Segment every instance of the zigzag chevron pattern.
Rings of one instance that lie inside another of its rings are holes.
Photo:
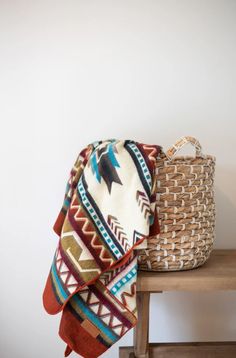
[[[139,231],[134,230],[133,235],[133,245],[138,241],[143,238],[146,237],[144,234],[137,232]]]
[[[90,309],[110,328],[119,336],[121,336],[126,332],[128,328],[103,304],[99,300],[94,293],[93,293],[88,289],[81,291],[78,293],[79,295]]]
[[[71,295],[71,293],[72,293],[79,287],[77,282],[74,277],[69,270],[69,269],[63,260],[59,251],[59,249],[57,249],[56,253],[55,266],[56,264],[57,273],[61,280],[63,281],[64,285]]]
[[[155,146],[143,145],[143,148],[148,155],[149,160],[153,162],[154,164],[156,163],[157,151],[157,147]],[[148,153],[149,152],[151,153]]]
[[[105,272],[101,274],[99,278],[102,283],[106,286],[112,281],[114,277],[115,277],[120,273],[118,272],[122,271],[122,268],[121,267],[119,268],[107,271],[105,271]]]
[[[78,200],[75,194],[71,201],[70,212],[73,214],[74,218],[78,224],[81,228],[83,233],[88,239],[89,244],[95,249],[98,254],[98,257],[104,262],[111,263],[112,265],[113,261],[106,249],[100,242],[100,238],[95,230],[91,222],[87,217],[82,207],[78,201]]]
[[[144,213],[144,217],[149,220],[150,212],[150,202],[145,192],[140,192],[142,191],[137,190],[136,195],[136,199],[140,208],[142,213]]]
[[[123,248],[124,248],[126,252],[130,247],[127,236],[126,235],[123,228],[118,220],[115,216],[109,215],[108,216],[107,221],[111,229],[121,244]]]
[[[122,292],[121,296],[122,302],[124,305],[129,307],[133,305],[130,303],[130,299],[131,300],[133,301],[132,303],[134,303],[134,298],[135,300],[136,294],[136,281],[132,283],[129,287],[129,292],[126,291]],[[128,290],[128,287],[127,288]]]
[[[100,276],[99,279],[105,286],[108,286],[109,283],[127,268],[133,260],[134,255],[131,255],[130,257],[124,265],[122,265],[119,267],[118,268],[103,272]],[[141,235],[140,235],[139,238],[143,236]]]

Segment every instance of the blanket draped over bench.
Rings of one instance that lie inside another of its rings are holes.
[[[53,227],[59,238],[47,279],[43,294],[43,305],[48,314],[55,314],[62,312],[58,334],[66,344],[65,357],[73,351],[86,358],[94,358],[99,356],[116,342],[137,323],[136,296],[137,258],[137,248],[145,248],[146,237],[160,233],[156,207],[156,183],[155,162],[162,147],[155,145],[148,145],[131,140],[122,140],[110,139],[91,143],[80,152],[72,168],[67,182],[63,205]]]

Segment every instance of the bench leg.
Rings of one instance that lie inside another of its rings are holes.
[[[137,324],[134,328],[134,354],[136,358],[149,358],[149,311],[150,293],[148,292],[137,292],[137,304],[138,320]]]

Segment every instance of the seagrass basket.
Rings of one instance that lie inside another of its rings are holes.
[[[209,257],[212,250],[215,234],[215,209],[214,190],[215,156],[204,155],[200,144],[195,138],[187,136],[180,139],[165,153],[162,151],[156,163],[157,197],[157,209],[160,226],[160,235],[147,237],[147,248],[138,250],[138,265],[140,270],[153,271],[174,271],[185,270],[195,268],[203,264]],[[188,143],[192,144],[196,150],[196,156],[176,156],[177,152]]]

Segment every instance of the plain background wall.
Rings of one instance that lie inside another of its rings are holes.
[[[1,181],[0,192],[1,218],[0,265],[1,269],[0,322],[0,358],[54,358],[63,357],[65,345],[57,335],[60,316],[50,316],[43,310],[41,296],[58,239],[52,228],[62,203],[67,177],[79,150],[89,142],[104,138],[130,138],[153,144],[162,144],[165,150],[182,135],[193,135],[199,139],[205,152],[217,156],[216,190],[217,208],[217,229],[216,248],[235,248],[236,180],[236,157],[235,153],[236,131],[236,87],[236,0],[157,0],[83,1],[41,0],[0,0],[0,55]],[[161,295],[153,295],[151,302],[151,324],[150,335],[152,341],[236,340],[236,292],[219,292],[214,294],[165,293]],[[118,345],[132,345],[132,332],[130,332],[103,356],[108,358],[118,357]]]

